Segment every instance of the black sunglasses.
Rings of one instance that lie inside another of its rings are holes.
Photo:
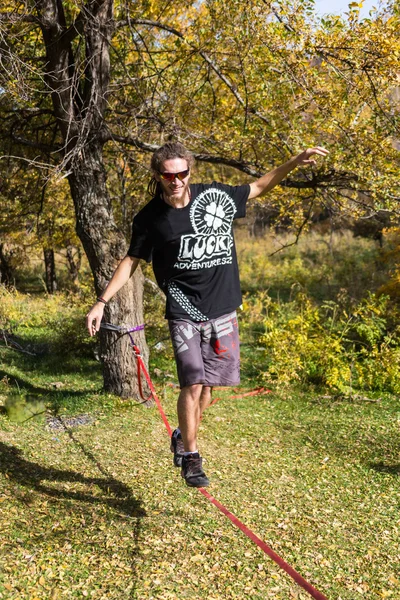
[[[159,173],[162,179],[171,182],[177,177],[180,181],[182,181],[189,175],[190,169],[188,169],[177,173],[173,173],[165,172],[164,173],[160,172]]]

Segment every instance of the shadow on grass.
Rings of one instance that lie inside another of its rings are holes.
[[[375,463],[369,463],[369,467],[374,470],[381,473],[384,473],[392,475],[400,475],[400,463],[394,464],[387,464],[382,462],[379,462]]]
[[[66,395],[71,396],[81,396],[86,393],[90,393],[90,394],[103,391],[101,386],[98,390],[93,389],[91,390],[73,390],[61,388],[62,389],[55,389],[48,387],[44,387],[31,383],[28,378],[24,378],[20,375],[16,375],[3,369],[0,369],[0,379],[7,378],[11,383],[15,383],[17,388],[23,390],[23,391],[33,395],[46,395],[50,402],[56,400],[56,399]]]
[[[44,375],[50,375],[55,377],[62,374],[67,375],[82,371],[87,376],[101,371],[100,363],[96,360],[94,352],[96,347],[95,343],[80,343],[80,340],[73,340],[71,344],[67,340],[57,339],[57,333],[51,331],[51,335],[45,335],[33,336],[25,335],[21,337],[12,336],[12,340],[18,343],[20,350],[12,346],[11,342],[6,346],[0,345],[1,355],[3,363],[9,362],[8,357],[12,357],[12,363],[19,369],[26,371],[37,371]]]
[[[81,354],[75,354],[71,355],[67,353],[54,353],[33,357],[14,353],[12,357],[12,364],[18,369],[29,372],[38,372],[44,375],[50,375],[55,377],[59,375],[70,375],[78,372],[83,373],[87,376],[92,376],[97,373],[101,373],[101,365],[94,357]],[[3,351],[3,357],[2,361],[3,365],[11,361],[5,359]]]
[[[147,515],[141,505],[141,501],[132,496],[132,491],[127,485],[111,476],[102,468],[90,452],[85,451],[85,455],[90,457],[101,470],[103,477],[87,477],[78,472],[71,470],[63,470],[52,467],[47,467],[35,462],[29,461],[23,457],[22,451],[15,447],[0,442],[0,471],[7,475],[8,479],[30,489],[34,489],[39,492],[54,498],[67,499],[95,504],[104,504],[121,511],[132,517],[142,517]],[[69,491],[43,484],[44,481],[55,482],[63,482],[80,483],[90,486],[95,485],[101,489],[107,496],[99,497],[91,493]],[[83,444],[79,444],[82,449]]]
[[[95,505],[105,505],[120,512],[120,517],[124,519],[128,518],[132,519],[133,546],[130,553],[132,585],[129,596],[131,599],[136,598],[136,591],[138,572],[136,561],[140,555],[139,543],[141,528],[141,520],[147,514],[140,500],[134,496],[130,487],[109,474],[90,451],[81,443],[75,439],[71,431],[67,430],[73,442],[78,445],[84,454],[95,464],[102,474],[102,477],[87,477],[80,473],[69,469],[64,470],[53,467],[48,467],[32,461],[25,459],[21,450],[13,446],[0,442],[0,471],[5,474],[10,482],[14,482],[28,489],[28,496],[34,490],[55,500],[67,500]],[[49,482],[62,483],[66,482],[83,484],[89,487],[95,485],[105,493],[100,497],[90,493],[60,489],[44,483]],[[84,515],[86,511],[83,506],[77,506],[72,509],[77,510]],[[65,536],[65,531],[55,532],[51,531],[52,540],[55,535]],[[112,548],[112,557],[115,557],[115,548]],[[70,531],[67,538],[70,539]]]

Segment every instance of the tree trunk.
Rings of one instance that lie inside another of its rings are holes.
[[[4,251],[4,245],[2,242],[0,245],[0,284],[10,285],[13,281],[13,269],[9,261],[7,256]]]
[[[117,229],[112,213],[108,192],[106,186],[106,174],[102,159],[102,149],[100,144],[92,143],[86,147],[84,160],[74,162],[73,172],[68,176],[77,218],[77,234],[81,240],[92,270],[96,294],[100,295],[106,286],[118,264],[126,254],[127,247],[124,235]],[[128,335],[121,335],[101,329],[100,338],[101,355],[103,363],[104,385],[105,390],[123,397],[138,397],[137,366]],[[135,326],[143,323],[143,276],[139,267],[135,274],[105,308],[104,320],[113,324]],[[148,359],[148,350],[143,331],[135,332],[135,341],[141,350],[146,364]]]
[[[103,291],[119,262],[126,254],[126,243],[123,235],[116,226],[106,185],[106,172],[103,162],[104,117],[107,109],[107,100],[110,77],[110,53],[111,39],[115,24],[113,18],[113,0],[97,0],[93,2],[83,3],[82,9],[73,26],[67,26],[63,3],[57,0],[37,0],[36,5],[46,47],[47,70],[46,83],[52,91],[53,106],[64,144],[64,159],[76,215],[76,229],[91,267],[97,296]],[[100,335],[101,355],[103,359],[104,385],[106,391],[125,397],[137,397],[138,389],[136,373],[136,363],[127,335],[118,338],[116,334],[102,331]],[[139,269],[129,282],[112,300],[105,310],[105,319],[117,325],[135,325],[143,323],[142,304],[143,278]],[[85,68],[80,70],[76,65],[80,65],[79,51],[72,41],[77,37],[84,41],[85,55]],[[134,335],[147,363],[148,352],[143,331]]]
[[[52,295],[57,289],[57,285],[55,265],[54,250],[51,248],[44,248],[43,253],[44,251],[45,275],[45,281],[47,292]]]
[[[66,248],[66,255],[68,266],[68,271],[71,279],[72,287],[74,291],[78,291],[79,285],[79,272],[81,265],[81,259],[82,257],[80,248],[74,248],[73,244],[68,244]],[[74,257],[74,250],[76,250],[76,254]]]
[[[100,339],[101,356],[103,367],[104,384],[105,390],[125,398],[133,396],[139,398],[137,375],[137,364],[128,335],[122,335],[106,330],[101,330]],[[134,326],[143,323],[143,288],[144,276],[139,268],[123,290],[118,294],[114,298],[105,309],[104,320],[114,324]],[[147,365],[148,359],[148,350],[143,331],[133,333],[134,340],[142,352],[143,358]],[[142,386],[147,389],[147,383]]]

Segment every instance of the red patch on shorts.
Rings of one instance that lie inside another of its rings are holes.
[[[220,355],[225,353],[228,352],[228,348],[225,346],[221,345],[220,341],[218,340],[216,340],[214,346],[214,350],[216,353],[216,354]]]

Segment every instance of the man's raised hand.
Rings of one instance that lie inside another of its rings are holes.
[[[317,164],[315,158],[311,158],[315,155],[319,155],[325,157],[330,153],[327,149],[318,146],[318,147],[309,148],[304,151],[298,155],[298,166],[305,165],[309,164],[314,165]]]

